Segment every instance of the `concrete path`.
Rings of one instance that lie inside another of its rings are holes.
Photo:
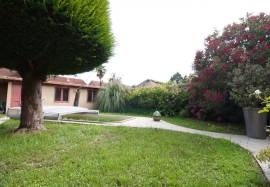
[[[135,117],[125,121],[118,123],[105,123],[95,124],[93,125],[110,126],[123,126],[127,127],[146,128],[155,128],[168,130],[188,133],[208,136],[211,137],[221,139],[225,139],[237,144],[251,152],[256,159],[256,156],[260,151],[261,150],[270,146],[270,139],[263,140],[248,138],[247,136],[243,135],[237,135],[222,133],[218,133],[206,131],[192,129],[174,125],[164,121],[158,122],[154,122],[151,118],[141,117]],[[257,161],[269,182],[270,182],[270,169],[269,169],[267,164],[263,163],[262,163],[257,160]],[[69,123],[73,123],[89,125],[93,123],[72,122],[70,121],[62,121],[60,122]]]
[[[7,121],[8,120],[10,119],[7,117],[2,117],[4,118],[0,118],[0,124],[1,124]]]

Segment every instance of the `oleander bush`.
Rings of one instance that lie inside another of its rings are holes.
[[[240,19],[240,22],[231,24],[225,27],[222,33],[216,31],[205,40],[205,49],[197,52],[194,62],[195,77],[192,80],[188,88],[191,97],[189,104],[190,109],[193,116],[199,119],[215,120],[220,121],[239,121],[242,117],[241,109],[238,102],[233,99],[232,92],[232,84],[227,84],[237,77],[229,72],[233,72],[241,64],[255,64],[259,65],[264,69],[266,68],[266,64],[270,56],[270,42],[269,38],[270,28],[270,16],[263,13],[257,15],[249,15],[245,18]],[[259,85],[260,81],[255,83],[249,78],[245,84]]]

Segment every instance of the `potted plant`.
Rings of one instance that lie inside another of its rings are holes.
[[[161,119],[161,115],[159,111],[155,111],[153,114],[153,120],[156,121],[160,121]]]
[[[267,67],[263,67],[262,65],[256,64],[247,63],[238,65],[238,68],[234,69],[230,75],[232,78],[230,83],[229,81],[229,86],[231,87],[230,96],[237,104],[243,108],[243,112],[245,121],[247,135],[252,138],[265,139],[266,137],[267,113],[259,113],[262,106],[260,99],[258,99],[257,95],[263,93],[259,90],[263,90],[264,94],[267,94],[269,90],[267,89],[269,82],[269,77]]]

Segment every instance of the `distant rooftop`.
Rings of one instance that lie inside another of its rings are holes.
[[[82,79],[72,78],[65,77],[61,76],[49,76],[49,77],[46,82],[43,83],[46,84],[56,85],[71,86],[77,87],[94,88],[101,88],[96,86],[91,86],[91,84],[87,85]],[[5,68],[1,68],[0,71],[0,79],[4,80],[17,81],[22,81],[22,79],[20,75],[15,71],[11,71],[11,70]]]
[[[150,79],[148,79],[144,81],[143,82],[136,86],[134,87],[138,88],[151,87],[156,87],[161,85],[163,83],[161,82]]]

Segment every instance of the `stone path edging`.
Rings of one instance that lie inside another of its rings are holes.
[[[248,138],[247,136],[243,135],[238,135],[222,133],[211,132],[207,131],[192,129],[180,126],[174,125],[164,121],[156,122],[153,121],[152,118],[142,117],[135,117],[133,118],[119,123],[100,123],[98,124],[86,122],[85,123],[73,121],[59,121],[57,122],[66,123],[70,123],[86,125],[110,126],[122,126],[126,127],[145,128],[154,128],[174,131],[202,135],[208,136],[213,138],[229,140],[233,143],[237,144],[249,151],[250,151],[258,163],[267,179],[270,183],[270,169],[269,169],[267,164],[261,162],[256,159],[256,155],[263,149],[270,147],[270,138],[268,138],[264,140]],[[47,121],[51,121],[55,122],[55,120],[49,120]]]

